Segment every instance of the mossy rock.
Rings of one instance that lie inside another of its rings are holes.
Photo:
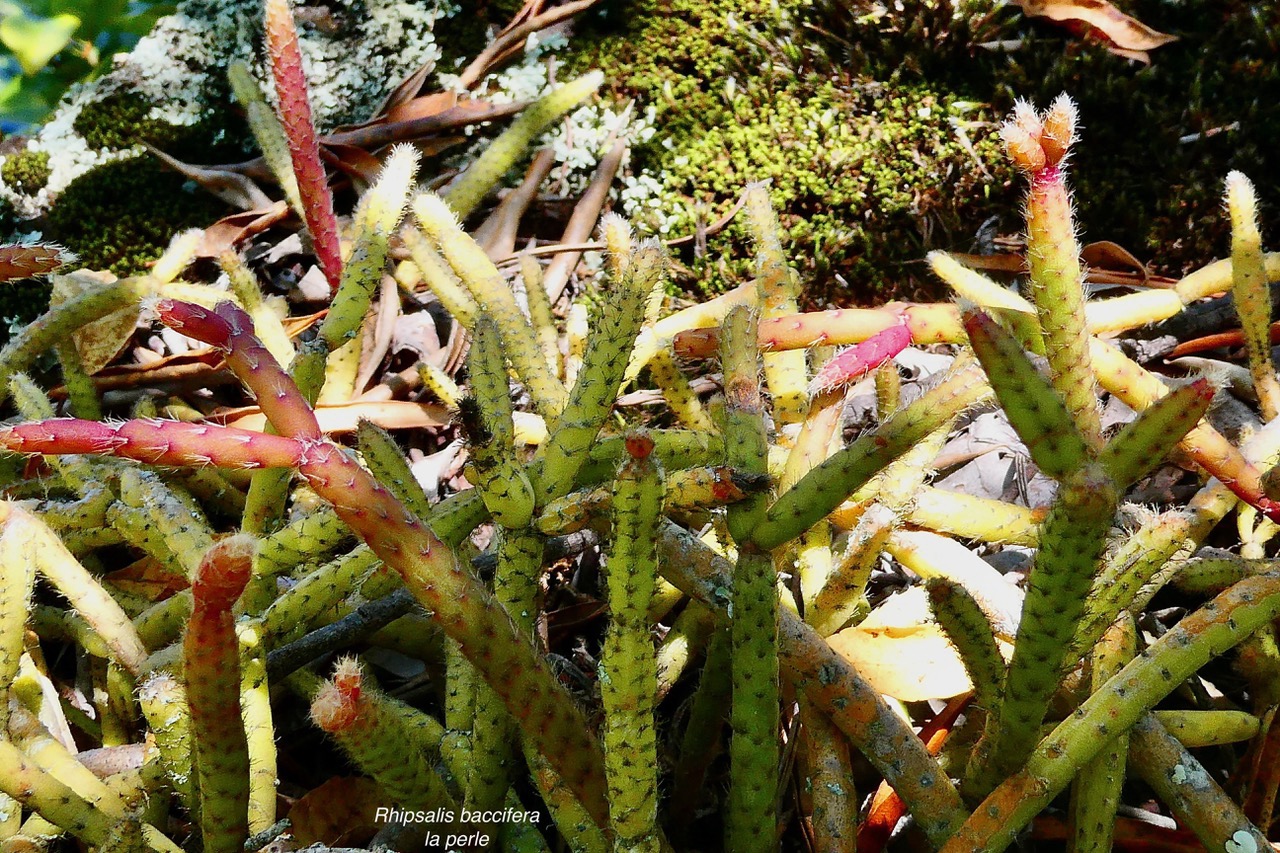
[[[1257,179],[1264,204],[1280,202],[1280,186],[1266,178],[1277,169],[1280,114],[1269,108],[1280,100],[1280,6],[1245,2],[1134,0],[1124,11],[1182,40],[1157,50],[1145,68],[1009,7],[941,0],[910,0],[893,8],[827,0],[641,0],[609,3],[581,18],[565,59],[571,71],[601,66],[615,95],[654,109],[656,133],[633,150],[632,179],[643,186],[631,214],[658,220],[668,232],[688,233],[698,206],[707,220],[724,211],[749,180],[772,176],[774,197],[814,302],[864,303],[937,292],[919,259],[931,248],[971,251],[979,228],[996,216],[1003,234],[1019,231],[1020,182],[1013,179],[993,136],[994,125],[1019,96],[1043,104],[1067,91],[1081,106],[1084,130],[1071,173],[1084,238],[1121,242],[1162,272],[1179,274],[1227,251],[1226,224],[1221,212],[1221,179],[1234,167]],[[720,289],[748,274],[744,264],[723,264],[719,256],[742,257],[742,234],[733,227],[711,244],[709,258],[688,260],[710,288]],[[1008,40],[1021,45],[1013,53],[995,53],[976,44]]]
[[[18,217],[17,231],[42,231],[79,252],[85,265],[107,267],[126,275],[156,256],[178,228],[209,224],[228,209],[200,191],[183,190],[183,180],[146,162],[126,169],[117,162],[146,156],[140,145],[146,143],[184,162],[208,164],[243,160],[255,150],[248,129],[232,105],[224,70],[233,60],[248,60],[263,80],[261,0],[185,0],[104,77],[70,91],[54,115],[32,138],[30,150],[8,156],[0,173],[0,201]],[[313,107],[321,130],[365,119],[404,76],[437,59],[452,67],[463,55],[445,59],[432,31],[436,23],[457,12],[446,2],[403,3],[398,0],[305,0],[294,4],[304,56],[309,72]],[[490,14],[465,16],[459,35],[483,42]],[[494,2],[491,14],[507,14]],[[145,176],[156,177],[156,184],[147,185]]]
[[[225,204],[149,158],[136,158],[106,164],[86,173],[71,184],[45,219],[47,238],[62,243],[78,255],[83,266],[93,269],[110,270],[121,276],[141,273],[158,257],[173,235],[186,228],[206,226],[230,212]]]

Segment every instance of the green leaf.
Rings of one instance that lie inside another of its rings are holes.
[[[6,17],[0,21],[0,42],[12,52],[22,66],[25,75],[32,76],[44,68],[53,57],[67,46],[80,24],[80,19],[67,13],[50,18],[40,18],[24,13]]]

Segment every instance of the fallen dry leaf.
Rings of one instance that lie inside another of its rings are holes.
[[[1156,31],[1122,12],[1106,0],[1013,0],[1029,17],[1043,17],[1100,38],[1113,53],[1147,63],[1151,62],[1147,51],[1177,40],[1177,37]]]
[[[943,631],[932,619],[924,587],[914,587],[888,599],[858,625],[838,632],[827,640],[833,649],[851,664],[878,691],[904,701],[918,701],[949,698],[969,692],[973,687],[958,655]]]

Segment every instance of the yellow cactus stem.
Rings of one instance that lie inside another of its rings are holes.
[[[749,185],[744,195],[747,224],[755,244],[755,262],[757,297],[762,319],[793,314],[798,310],[798,277],[787,264],[780,237],[780,227],[777,216],[770,203],[768,182]],[[767,352],[762,359],[766,384],[771,394],[774,417],[781,423],[797,423],[804,419],[808,410],[806,392],[806,362],[803,352]]]
[[[1244,334],[1254,388],[1257,394],[1264,421],[1270,421],[1280,413],[1280,388],[1271,354],[1270,324],[1272,311],[1269,286],[1264,264],[1260,233],[1258,228],[1256,192],[1250,180],[1241,172],[1233,171],[1226,177],[1226,201],[1232,227],[1232,295]]]
[[[870,608],[865,595],[866,585],[895,526],[896,518],[892,511],[882,506],[872,506],[859,520],[850,535],[845,549],[819,592],[806,602],[805,619],[822,637],[827,637],[849,624],[864,619]]]
[[[1096,756],[1081,768],[1080,774],[1072,787],[1069,815],[1075,850],[1085,853],[1107,853],[1112,850],[1117,806],[1125,776],[1126,760],[1129,747],[1129,732],[1121,732]],[[1136,650],[1136,627],[1132,618],[1122,618],[1110,628],[1093,652],[1091,682],[1094,690],[1098,689],[1134,657]]]
[[[877,419],[884,420],[897,411],[900,405],[901,397],[901,378],[896,364],[891,361],[885,361],[875,372],[876,405]]]
[[[1243,711],[1221,710],[1196,711],[1192,710],[1171,709],[1153,711],[1155,719],[1185,747],[1194,748],[1223,745],[1245,741],[1257,735],[1261,729],[1262,722],[1258,717]]]
[[[563,366],[563,377],[566,388],[571,388],[575,386],[582,368],[582,363],[590,330],[588,309],[585,305],[575,302],[569,306],[566,317],[566,350]]]
[[[711,417],[677,364],[670,347],[656,350],[648,365],[650,379],[662,394],[668,406],[681,426],[689,429],[714,433],[716,427]]]
[[[245,62],[238,60],[229,65],[227,69],[228,80],[236,99],[244,110],[247,122],[268,167],[283,193],[291,209],[301,217],[305,217],[296,177],[284,129],[274,111],[264,97]],[[281,359],[282,364],[288,363]]]
[[[1039,317],[1052,383],[1064,400],[1079,431],[1088,446],[1096,450],[1102,443],[1098,398],[1089,358],[1089,344],[1080,253],[1064,171],[1066,154],[1075,138],[1076,106],[1067,96],[1061,94],[1041,117],[1023,101],[1001,130],[1007,149],[1016,166],[1029,177],[1030,185],[1026,208],[1029,286]]]
[[[417,227],[410,224],[401,229],[401,239],[410,252],[410,256],[427,286],[453,318],[465,328],[472,328],[480,310],[471,294],[461,280],[450,268],[444,259]]]
[[[241,671],[240,702],[249,760],[248,828],[250,833],[255,835],[268,829],[276,823],[277,779],[277,754],[266,663],[267,650],[264,646],[261,633],[253,624],[238,625],[237,635],[240,648]]]
[[[561,374],[563,357],[559,343],[559,335],[548,294],[543,283],[542,269],[536,257],[528,253],[520,254],[520,268],[530,319],[536,330],[536,335],[548,364],[552,371],[557,376]]]
[[[111,814],[112,808],[104,809],[101,804],[85,798],[64,782],[39,767],[9,739],[2,739],[0,743],[0,790],[27,808],[33,810],[45,819],[90,845],[99,846],[105,845],[119,819]],[[119,815],[124,813],[124,805],[112,794],[120,806]]]
[[[665,317],[648,327],[641,333],[631,354],[626,376],[629,381],[636,378],[657,351],[671,346],[678,334],[696,330],[710,333],[710,344],[699,353],[704,356],[714,355],[717,347],[718,334],[712,328],[718,328],[733,306],[754,304],[756,292],[754,283],[747,283],[707,301],[690,306]],[[676,350],[678,355],[686,355],[678,346]]]
[[[0,608],[0,683],[11,684],[18,674],[21,657],[25,646],[25,628],[29,613],[31,596],[35,578],[35,561],[31,552],[34,544],[30,537],[11,529],[13,505],[8,502],[0,502]],[[7,722],[9,708],[8,701],[0,702],[0,731]]]
[[[26,560],[62,594],[76,611],[102,640],[114,660],[136,677],[142,670],[147,652],[128,617],[118,603],[93,575],[87,571],[46,524],[19,506],[4,503],[3,530],[0,534],[3,550],[0,555],[6,561],[17,559]],[[5,575],[13,576],[10,568]]]
[[[466,217],[554,121],[571,110],[598,89],[603,81],[603,73],[593,71],[567,84],[560,86],[525,108],[507,130],[487,146],[477,159],[443,191],[443,198],[458,217]]]
[[[417,367],[424,386],[428,390],[447,407],[452,409],[457,408],[462,396],[462,392],[454,380],[440,368],[430,363],[420,362]]]
[[[210,853],[239,853],[248,834],[250,768],[245,729],[240,706],[240,674],[239,651],[231,608],[250,578],[254,539],[244,534],[220,540],[210,548],[192,580],[194,605],[184,640],[183,653],[184,680],[190,705],[200,804],[200,826],[204,849]]]
[[[555,419],[563,409],[567,399],[564,387],[551,371],[538,344],[534,331],[516,302],[514,293],[482,248],[461,229],[453,212],[444,200],[433,194],[425,193],[417,196],[412,205],[417,221],[428,237],[437,246],[456,275],[466,285],[479,308],[496,322],[501,333],[504,353],[517,375],[526,385],[537,409],[548,420]]]

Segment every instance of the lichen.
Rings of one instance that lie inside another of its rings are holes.
[[[28,150],[6,157],[0,167],[0,181],[17,192],[25,194],[34,194],[46,185],[50,177],[49,156],[48,152]]]

